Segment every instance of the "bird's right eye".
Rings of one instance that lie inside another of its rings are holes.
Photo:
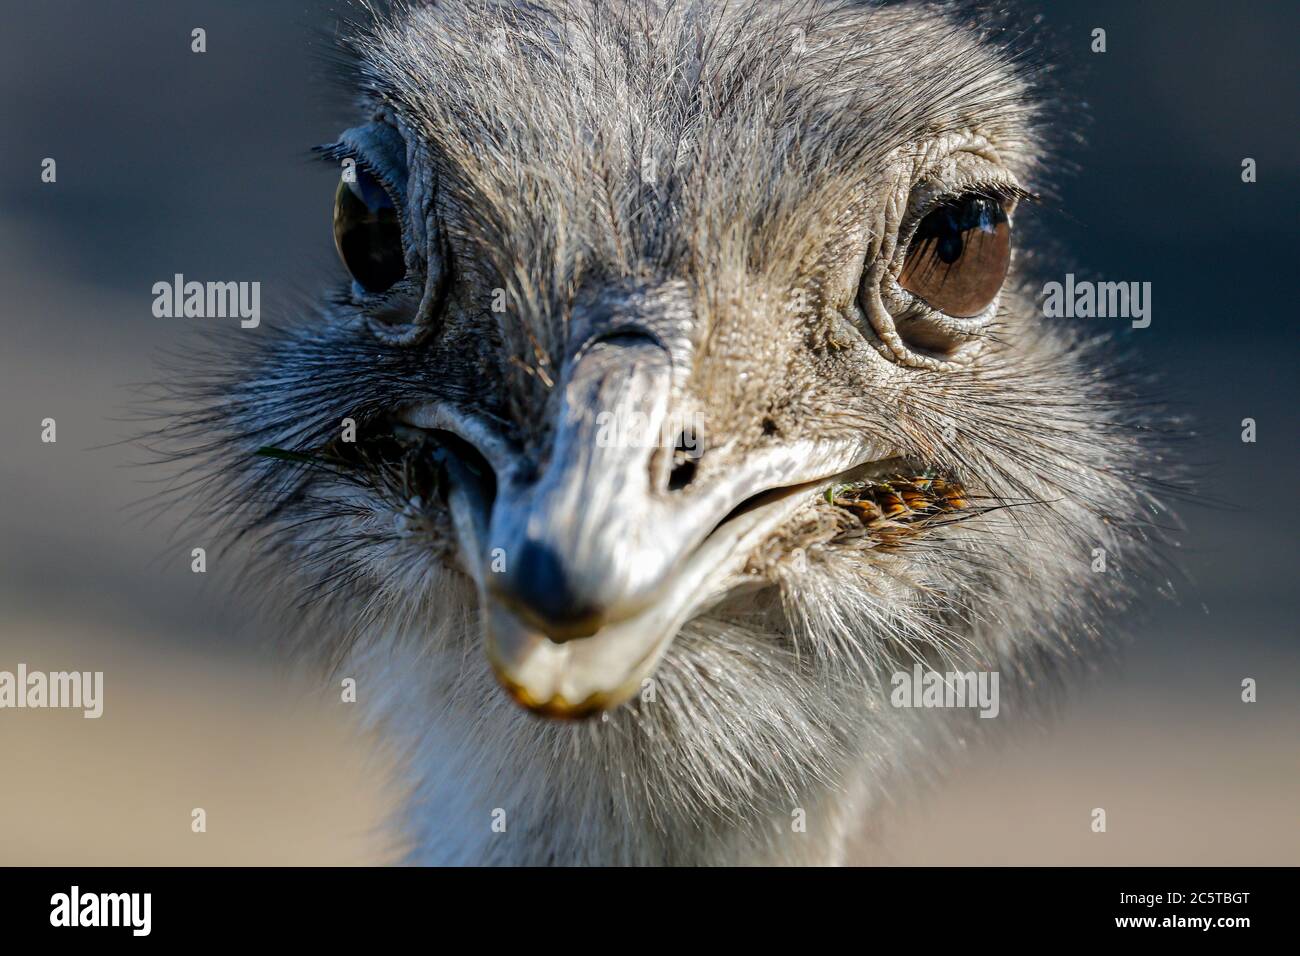
[[[921,221],[911,242],[899,280],[900,285],[935,309],[954,317],[967,318],[977,316],[992,303],[1007,276],[1011,255],[1011,235],[1008,215],[996,199],[976,194],[969,194],[935,208]]]
[[[395,204],[380,181],[358,163],[353,170],[355,175],[340,181],[335,197],[333,219],[335,244],[343,263],[356,282],[369,293],[381,293],[402,279],[405,273],[401,223]]]

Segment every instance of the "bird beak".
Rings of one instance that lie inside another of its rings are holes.
[[[664,548],[622,550],[610,566],[611,571],[661,569],[661,582],[642,600],[620,602],[604,608],[600,618],[587,625],[592,633],[576,637],[571,622],[542,617],[504,588],[489,588],[484,603],[486,651],[498,679],[519,703],[538,713],[558,717],[579,717],[614,708],[638,693],[652,690],[651,674],[686,621],[727,592],[724,581],[742,572],[745,557],[777,526],[808,501],[805,495],[790,495],[760,506],[715,532],[685,558],[672,563]],[[559,592],[580,592],[596,579],[570,577]],[[647,521],[645,530],[665,532],[665,543],[675,537],[672,531]],[[541,580],[557,581],[541,573]]]
[[[651,675],[681,627],[743,581],[744,566],[756,547],[829,483],[860,462],[884,456],[858,442],[797,443],[755,454],[683,487],[670,491],[660,462],[674,450],[670,433],[666,450],[657,439],[663,430],[671,391],[671,362],[664,348],[646,338],[627,336],[595,342],[568,364],[561,382],[562,401],[549,455],[541,468],[498,471],[495,497],[490,506],[469,476],[452,473],[451,507],[464,562],[478,583],[487,656],[499,680],[519,703],[546,716],[579,717],[611,709],[650,687]],[[641,427],[635,436],[608,425],[614,420],[636,421]],[[726,447],[716,446],[708,453],[728,461]]]

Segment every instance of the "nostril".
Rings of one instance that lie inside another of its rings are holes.
[[[670,491],[680,490],[688,486],[694,479],[697,468],[695,461],[689,459],[679,463],[675,462],[670,473],[668,486]]]
[[[678,437],[673,452],[673,458],[667,488],[671,491],[681,490],[688,486],[695,478],[698,460],[703,450],[697,433],[683,431]]]

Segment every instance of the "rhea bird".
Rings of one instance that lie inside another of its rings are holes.
[[[885,800],[988,724],[967,711],[894,707],[892,674],[912,669],[1001,674],[1002,715],[1034,702],[1044,672],[1087,651],[1129,594],[1122,575],[1094,571],[1097,550],[1135,562],[1144,549],[1143,433],[1093,328],[1042,317],[1013,227],[1056,163],[1044,74],[1029,38],[980,12],[925,4],[469,0],[368,9],[348,30],[358,120],[320,153],[339,169],[333,233],[347,275],[312,314],[249,332],[185,383],[196,403],[176,427],[215,493],[206,512],[250,544],[256,577],[285,598],[301,648],[358,680],[360,697],[408,760],[410,800],[401,828],[411,862],[476,863],[838,863]]]

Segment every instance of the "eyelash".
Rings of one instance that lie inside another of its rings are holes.
[[[402,212],[405,204],[405,186],[396,182],[392,174],[355,148],[343,142],[338,142],[317,147],[313,151],[317,158],[339,170],[343,160],[352,159],[358,169],[362,169],[380,182]]]
[[[968,197],[982,198],[998,204],[1005,208],[1024,202],[1037,204],[1042,201],[1039,195],[1012,183],[982,182],[977,181],[965,186],[958,186],[930,199],[924,207],[913,212],[908,216],[900,230],[896,250],[905,256],[917,228],[927,216],[946,205],[956,203]]]

